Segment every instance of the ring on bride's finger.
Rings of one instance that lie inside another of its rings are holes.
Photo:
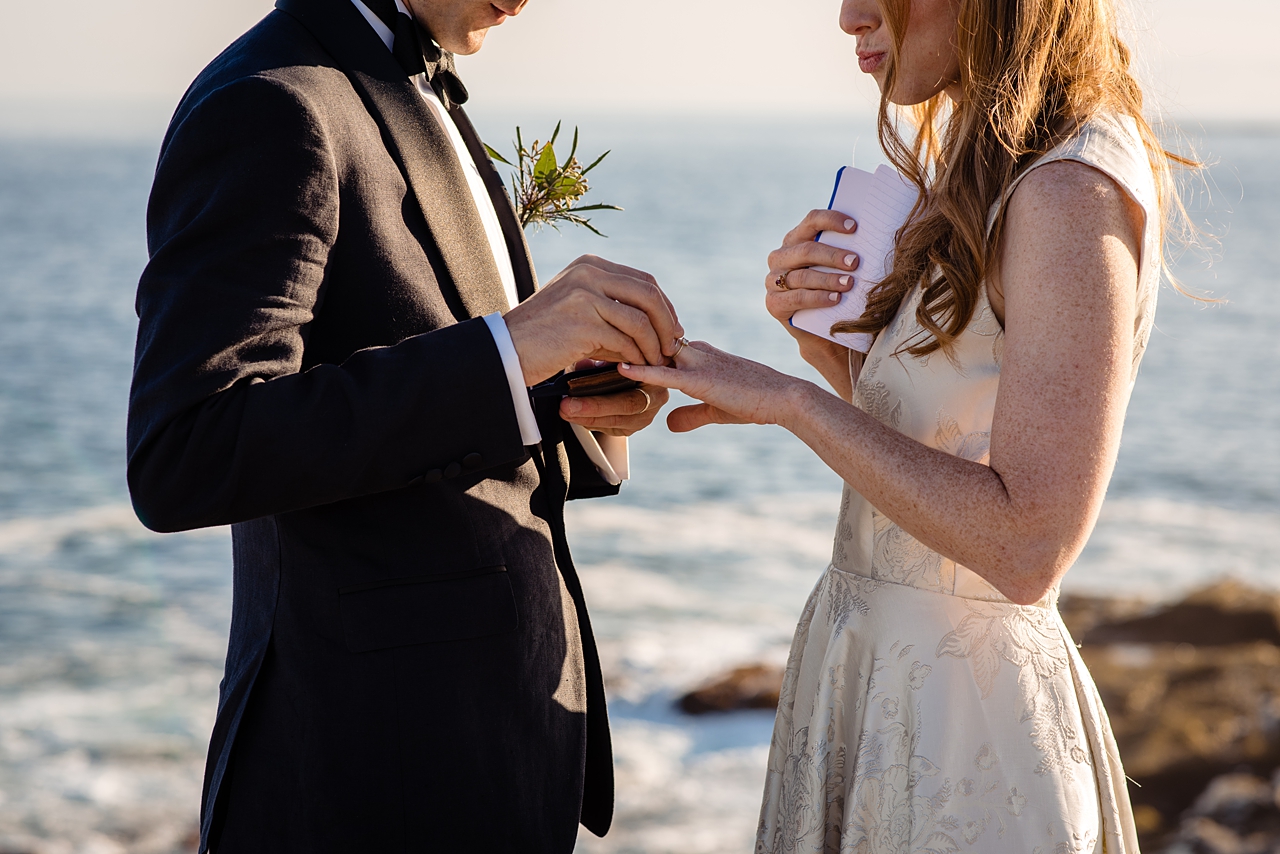
[[[775,286],[777,286],[779,290],[783,291],[790,290],[790,286],[787,282],[787,272],[778,273],[774,281]]]
[[[676,358],[685,347],[689,345],[688,337],[680,337],[676,342],[678,346],[672,355],[672,359]]]

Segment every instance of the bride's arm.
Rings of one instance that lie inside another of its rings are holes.
[[[1038,169],[1025,179],[1010,203],[998,278],[1004,300],[1006,337],[992,432],[990,466],[964,460],[910,439],[814,385],[699,344],[679,358],[679,370],[636,366],[623,371],[639,379],[678,388],[708,403],[674,410],[668,419],[673,430],[689,430],[708,423],[779,423],[804,440],[825,462],[878,509],[927,546],[981,574],[1014,603],[1038,602],[1074,562],[1094,525],[1116,458],[1130,381],[1142,213],[1108,177],[1080,163],[1054,163]]]

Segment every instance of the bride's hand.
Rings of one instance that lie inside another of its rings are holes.
[[[838,302],[841,294],[852,289],[854,282],[853,272],[859,267],[859,259],[855,253],[816,242],[817,235],[826,230],[852,234],[857,228],[856,222],[844,214],[830,210],[813,210],[784,237],[783,244],[768,255],[769,272],[766,278],[766,310],[794,336],[809,335],[789,325],[792,315],[803,309],[829,307]],[[829,273],[811,269],[819,266],[848,272]]]
[[[687,432],[709,424],[778,424],[793,391],[803,381],[776,371],[763,365],[722,351],[705,342],[694,341],[678,352],[674,368],[621,364],[618,369],[623,375],[647,384],[677,389],[703,403],[676,408],[668,416],[667,423],[672,432]]]
[[[857,222],[838,211],[814,209],[784,239],[782,246],[770,253],[768,260],[770,270],[765,281],[767,310],[797,342],[801,357],[820,372],[842,398],[848,400],[852,391],[849,375],[848,348],[793,326],[790,322],[793,315],[801,309],[830,307],[837,302],[842,294],[853,288],[860,258],[855,253],[818,243],[815,238],[823,231],[856,232]],[[818,266],[849,271],[845,273],[821,272],[812,268]]]

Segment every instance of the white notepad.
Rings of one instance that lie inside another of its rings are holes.
[[[830,327],[838,321],[859,319],[864,312],[870,290],[883,279],[891,267],[895,236],[906,220],[918,197],[917,188],[888,165],[882,165],[873,173],[851,167],[842,167],[838,173],[829,208],[850,216],[859,225],[854,233],[823,232],[817,239],[824,244],[853,251],[861,260],[854,274],[854,287],[843,294],[839,302],[827,308],[801,310],[790,319],[793,326],[865,353],[870,349],[874,337],[864,333],[830,333]],[[841,273],[846,271],[819,267],[824,272]]]

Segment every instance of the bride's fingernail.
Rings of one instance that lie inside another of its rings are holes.
[[[846,275],[839,278],[839,284],[843,286],[849,286],[851,279],[851,277]]]
[[[857,259],[857,256],[851,254],[846,256],[844,260],[844,264],[849,267],[852,267]]]
[[[845,220],[844,227],[845,229],[850,231],[854,229],[856,225],[855,221],[851,219]]]
[[[618,365],[620,370],[623,369],[628,370],[632,368],[632,365],[629,363],[623,362]]]
[[[841,294],[833,292],[829,294],[830,301],[835,302],[839,301]]]

